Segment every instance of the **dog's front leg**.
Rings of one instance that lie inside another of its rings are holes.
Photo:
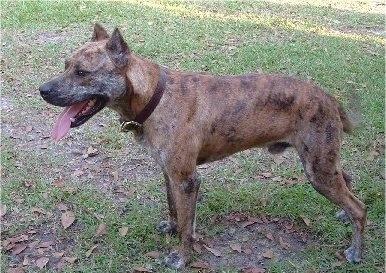
[[[158,226],[159,231],[166,234],[170,234],[172,235],[176,234],[177,230],[177,213],[174,194],[172,188],[171,182],[168,175],[164,172],[165,184],[166,188],[168,205],[169,209],[169,220],[163,221],[162,220]]]
[[[197,172],[194,172],[193,174],[185,176],[177,181],[176,176],[169,176],[170,180],[170,189],[174,199],[177,216],[177,230],[179,238],[181,242],[178,251],[173,251],[167,256],[165,261],[168,266],[176,269],[180,269],[184,267],[188,260],[194,239],[195,227],[196,202],[200,183]]]

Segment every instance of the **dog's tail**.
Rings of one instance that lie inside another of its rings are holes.
[[[339,108],[338,108],[340,116],[341,121],[343,126],[343,131],[347,133],[352,133],[357,126],[357,125],[349,116],[345,109],[344,109],[342,105],[339,104]]]
[[[358,94],[357,90],[353,89],[348,95],[348,103],[346,109],[340,104],[339,103],[338,109],[343,127],[343,131],[347,133],[351,133],[360,125],[361,121],[362,106],[359,93]]]

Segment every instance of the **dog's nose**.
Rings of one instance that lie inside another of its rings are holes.
[[[51,91],[51,86],[52,88],[51,84],[47,83],[44,84],[39,87],[40,95],[44,98],[48,97],[48,96]]]

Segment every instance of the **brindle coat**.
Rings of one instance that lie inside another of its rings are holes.
[[[131,52],[117,28],[111,36],[100,26],[96,24],[92,40],[77,50],[73,56],[66,61],[66,71],[60,76],[47,83],[40,88],[43,98],[53,104],[60,106],[68,106],[94,96],[102,98],[107,102],[107,106],[120,114],[122,120],[130,121],[143,109],[155,90],[161,69],[166,73],[166,86],[162,99],[152,114],[145,122],[141,131],[134,132],[140,141],[149,147],[152,154],[162,168],[165,177],[170,215],[169,221],[164,221],[161,226],[164,230],[170,232],[176,229],[181,241],[180,249],[171,253],[166,259],[167,264],[175,268],[183,268],[188,259],[194,236],[195,217],[197,196],[200,184],[196,168],[200,164],[220,159],[234,153],[254,147],[268,147],[269,152],[278,153],[290,146],[296,149],[303,164],[306,175],[316,190],[344,210],[343,216],[348,216],[353,225],[353,243],[345,252],[347,260],[352,263],[360,261],[363,245],[363,235],[366,219],[366,207],[352,193],[349,179],[342,169],[340,163],[340,150],[343,132],[351,132],[353,127],[344,110],[336,100],[312,83],[289,77],[265,74],[253,74],[238,76],[218,76],[169,70],[140,57]]]

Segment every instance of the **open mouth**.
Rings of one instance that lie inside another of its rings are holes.
[[[70,128],[77,127],[83,124],[93,116],[105,107],[107,103],[107,100],[102,98],[93,98],[73,105],[65,108],[61,114],[60,114],[56,123],[54,126],[52,133],[52,137],[57,141],[64,137],[68,132]]]

